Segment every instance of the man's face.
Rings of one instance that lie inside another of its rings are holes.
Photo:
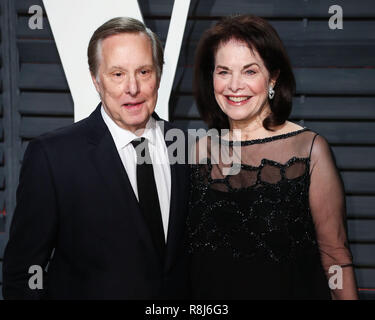
[[[124,33],[111,36],[103,40],[101,44],[101,51],[100,64],[97,77],[92,75],[93,82],[101,98],[103,106],[106,112],[116,124],[122,128],[135,132],[136,130],[144,128],[155,108],[157,100],[158,81],[152,55],[152,47],[149,39],[144,33]]]

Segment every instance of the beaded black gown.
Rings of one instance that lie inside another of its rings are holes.
[[[198,164],[192,165],[190,211],[188,219],[188,240],[191,256],[191,281],[193,298],[198,299],[331,299],[328,281],[328,270],[331,265],[352,264],[352,258],[347,242],[345,222],[345,203],[342,183],[328,144],[325,139],[306,128],[297,131],[264,139],[245,141],[232,141],[215,139],[208,137],[199,141],[197,150],[207,150],[207,154],[197,156]],[[240,152],[240,163],[225,164],[213,149],[219,149],[226,145],[231,155]],[[231,166],[237,170],[236,174],[223,171]],[[208,144],[202,148],[202,141]]]

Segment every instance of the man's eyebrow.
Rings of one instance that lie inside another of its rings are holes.
[[[149,65],[151,64],[147,65],[143,65],[137,68],[137,70],[144,68],[153,68],[153,65]]]
[[[114,70],[116,69],[123,70],[127,70],[121,66],[117,65],[110,67],[110,70]],[[137,70],[144,68],[153,68],[153,65],[149,64],[151,65],[142,65],[137,68]]]
[[[109,69],[112,70],[119,69],[122,70],[126,70],[124,69],[120,66],[114,65],[116,66],[113,66]]]

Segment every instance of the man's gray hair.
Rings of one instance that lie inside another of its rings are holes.
[[[95,31],[90,40],[87,53],[88,55],[88,61],[90,72],[96,77],[100,65],[101,49],[101,42],[106,38],[113,35],[124,33],[143,33],[149,38],[152,46],[153,61],[156,68],[157,78],[160,82],[164,62],[163,55],[163,48],[161,42],[155,33],[148,28],[140,21],[136,19],[128,17],[117,17],[108,21],[102,25]]]

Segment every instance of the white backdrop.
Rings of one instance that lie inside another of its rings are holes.
[[[88,116],[94,109],[100,100],[91,79],[87,61],[87,49],[89,41],[94,31],[102,24],[113,17],[128,16],[143,21],[137,0],[43,0],[54,37],[74,103],[74,120],[78,121]],[[168,120],[168,103],[173,83],[188,12],[191,0],[175,0],[165,50],[165,63],[159,91],[159,96],[156,111],[160,117]]]

